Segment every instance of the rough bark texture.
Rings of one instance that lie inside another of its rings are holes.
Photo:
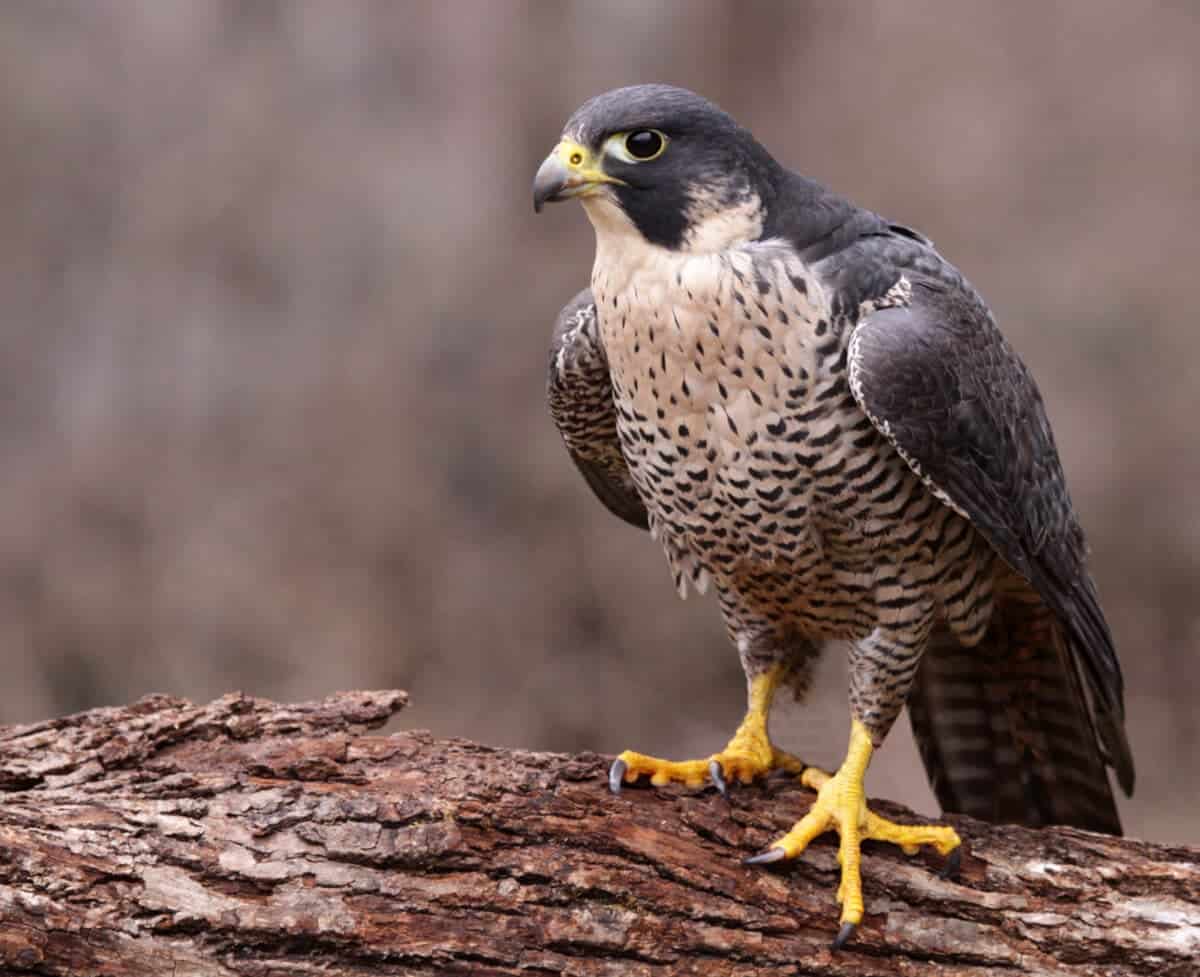
[[[204,707],[163,696],[31,726],[0,728],[0,975],[246,975],[554,974],[640,977],[653,975],[1200,974],[1200,852],[1057,829],[1038,832],[953,818],[968,848],[959,882],[942,881],[933,855],[908,859],[889,847],[871,847],[863,860],[868,915],[854,945],[833,956],[826,947],[836,928],[836,861],[832,841],[820,840],[804,858],[776,872],[747,868],[739,862],[808,809],[813,795],[784,777],[734,790],[731,804],[710,790],[630,789],[616,799],[605,788],[606,759],[499,750],[411,731],[370,735],[407,701],[403,692],[341,694],[317,703],[285,706],[232,694]],[[901,819],[912,814],[882,802],[880,809]]]

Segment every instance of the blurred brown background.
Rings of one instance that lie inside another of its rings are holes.
[[[290,700],[350,687],[407,687],[415,699],[403,722],[510,746],[701,755],[721,745],[742,712],[742,678],[711,601],[676,601],[658,546],[606,514],[575,474],[543,409],[543,365],[553,315],[589,277],[592,231],[576,206],[533,217],[529,182],[570,111],[591,93],[653,79],[694,87],[728,108],[782,159],[890,217],[922,228],[978,285],[1040,380],[1094,553],[1093,565],[1125,664],[1139,791],[1123,808],[1129,833],[1198,844],[1200,628],[1200,327],[1197,323],[1198,19],[1194,4],[1082,0],[1073,4],[600,2],[48,1],[0,6],[0,392],[0,722],[22,722],[162,690],[203,700],[234,689]],[[789,707],[775,726],[779,739],[810,759],[835,765],[846,743],[843,653],[836,651],[808,708]],[[903,721],[874,767],[870,789],[935,811]]]

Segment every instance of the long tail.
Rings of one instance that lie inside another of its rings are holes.
[[[1066,646],[1062,629],[1053,613],[1031,594],[1024,599],[1010,597],[998,604],[987,634],[977,647],[963,647],[947,629],[936,632],[924,656],[908,702],[913,730],[933,791],[945,811],[964,813],[984,820],[1036,826],[1062,824],[1117,835],[1122,833],[1105,762],[1092,727],[1087,704]]]

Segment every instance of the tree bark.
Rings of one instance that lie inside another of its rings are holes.
[[[232,694],[203,707],[165,696],[25,727],[0,727],[0,974],[143,977],[451,974],[474,975],[719,975],[1128,974],[1200,974],[1200,852],[1059,829],[1035,831],[949,816],[966,841],[960,879],[940,880],[936,855],[906,858],[892,847],[867,845],[863,865],[868,914],[853,944],[835,955],[827,947],[837,928],[837,869],[833,839],[822,839],[802,858],[774,872],[740,864],[807,810],[813,795],[785,776],[734,789],[729,803],[711,789],[629,789],[616,798],[605,787],[606,758],[501,750],[413,731],[371,734],[407,701],[403,692],[358,692],[292,707]],[[881,801],[879,810],[902,820],[916,815]]]

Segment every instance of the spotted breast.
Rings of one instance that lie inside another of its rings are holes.
[[[811,636],[858,638],[918,600],[941,606],[952,629],[969,643],[978,640],[990,618],[991,552],[967,522],[935,498],[859,407],[848,384],[848,354],[854,317],[837,311],[822,277],[784,246],[765,240],[710,253],[678,253],[646,246],[598,252],[592,280],[612,381],[621,447],[655,533],[676,565],[682,552],[701,570],[738,594],[743,614],[798,622]]]

